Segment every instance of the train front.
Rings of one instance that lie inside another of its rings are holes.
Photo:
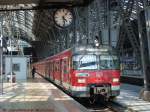
[[[74,77],[72,88],[72,92],[74,96],[79,97],[85,97],[98,96],[102,95],[107,97],[108,98],[112,98],[118,96],[120,92],[120,68],[119,59],[116,53],[113,49],[107,48],[98,48],[100,49],[94,48],[85,48],[87,49],[81,48],[73,56],[72,60],[73,62],[73,71]]]

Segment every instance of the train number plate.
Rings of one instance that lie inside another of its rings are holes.
[[[107,88],[101,87],[97,87],[95,88],[94,89],[94,94],[103,94],[107,93]]]

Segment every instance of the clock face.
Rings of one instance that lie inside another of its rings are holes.
[[[62,27],[67,27],[72,24],[73,20],[73,15],[71,11],[67,9],[66,9],[62,8],[64,9],[59,9],[55,12],[54,16],[54,20],[57,26]]]

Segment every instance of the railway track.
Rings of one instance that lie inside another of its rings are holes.
[[[121,106],[122,105],[116,104],[118,103],[111,102],[97,101],[97,102],[92,104],[87,100],[77,100],[78,102],[87,108],[90,112],[130,112],[128,111],[127,110],[126,108]]]
[[[107,107],[114,111],[115,112],[131,112],[125,107],[124,107],[121,105],[117,103],[113,102],[108,102],[107,105]]]
[[[87,107],[90,112],[116,112],[110,108],[109,109],[106,105],[100,104],[102,105],[92,105],[89,107]]]
[[[102,100],[98,101],[95,103],[91,104],[89,100],[87,99],[80,99],[74,98],[75,100],[84,106],[91,112],[130,112],[124,107],[123,107],[120,105],[116,103],[112,102],[105,102]],[[52,83],[61,90],[70,96],[68,92],[67,92],[62,88],[54,83],[50,80],[46,78],[45,77],[46,80]],[[43,75],[42,77],[44,78]]]

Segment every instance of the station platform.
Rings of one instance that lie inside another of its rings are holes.
[[[64,93],[52,84],[47,81],[38,75],[37,74],[35,79],[29,79],[26,81],[22,81],[15,83],[4,83],[4,91],[3,95],[0,95],[0,112],[88,112],[88,110],[70,97]]]
[[[121,91],[120,96],[118,96],[115,102],[118,103],[124,107],[126,107],[129,112],[150,112],[150,102],[144,101],[143,100],[139,98],[139,94],[142,88],[142,86],[137,86],[129,84],[121,84]]]
[[[86,112],[90,111],[88,110],[80,104],[53,85],[38,75],[37,74],[35,79],[29,79],[26,81],[19,81],[16,83],[4,83],[4,91],[3,95],[0,95],[0,112]],[[121,86],[121,92],[120,97],[119,95],[115,101],[115,102],[125,107],[130,111],[128,112],[150,112],[150,102],[144,101],[141,99],[139,99],[139,95],[140,91],[142,88],[142,86],[138,86],[127,84],[122,83]]]

